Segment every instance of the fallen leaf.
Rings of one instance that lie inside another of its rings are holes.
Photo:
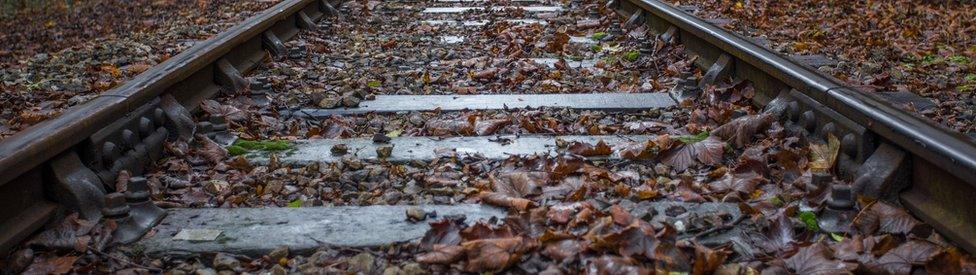
[[[680,146],[676,149],[669,150],[664,156],[662,162],[673,167],[677,171],[683,171],[698,164],[709,165],[718,164],[721,160],[724,153],[725,143],[713,136],[709,137],[697,142],[686,143]]]
[[[836,137],[829,133],[828,138],[828,143],[824,144],[810,144],[810,161],[809,166],[811,172],[827,172],[834,166],[840,147],[840,142]]]

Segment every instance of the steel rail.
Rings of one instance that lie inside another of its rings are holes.
[[[100,218],[98,211],[102,198],[97,194],[104,194],[103,179],[95,176],[110,164],[99,164],[89,153],[93,142],[100,142],[121,135],[126,143],[127,157],[141,169],[158,149],[167,134],[166,129],[153,130],[161,126],[171,127],[174,122],[162,117],[160,105],[164,96],[179,110],[195,110],[200,100],[212,95],[224,85],[228,75],[239,85],[247,85],[239,74],[254,68],[268,52],[281,54],[282,41],[297,35],[299,28],[314,28],[314,21],[328,15],[339,15],[333,6],[342,3],[337,0],[285,0],[188,49],[89,101],[66,111],[55,118],[39,123],[0,141],[0,253],[4,253],[46,223],[56,221],[67,211],[79,211],[79,204],[87,204],[91,217]],[[141,133],[140,123],[144,123],[148,134]]]
[[[900,146],[929,161],[970,184],[976,186],[976,144],[969,137],[903,111],[878,96],[850,89],[838,81],[797,63],[771,50],[756,44],[739,35],[716,26],[658,0],[632,0],[631,2],[661,18],[759,69],[848,117]]]
[[[643,21],[663,35],[670,31],[683,40],[688,51],[705,56],[712,55],[728,55],[734,58],[732,70],[749,70],[747,78],[765,83],[770,76],[783,85],[768,85],[774,87],[793,89],[867,130],[871,136],[878,139],[877,143],[891,144],[910,154],[894,163],[900,165],[908,162],[911,167],[898,176],[910,186],[906,189],[898,188],[895,198],[923,220],[971,253],[976,253],[976,209],[971,202],[972,196],[976,195],[976,142],[971,138],[900,109],[879,96],[850,88],[841,82],[758,44],[749,39],[710,23],[660,0],[610,0],[617,12],[634,20],[650,14],[652,21]],[[863,177],[883,177],[868,173]],[[900,166],[888,168],[892,170],[902,170]],[[781,95],[782,91],[765,91]],[[698,42],[708,45],[687,45]],[[885,184],[896,185],[887,180]]]
[[[142,73],[118,87],[112,89],[90,101],[68,110],[59,116],[28,128],[0,141],[0,184],[6,183],[74,145],[115,120],[163,93],[168,88],[214,62],[239,44],[260,34],[281,20],[304,8],[317,0],[285,0],[257,15],[203,42],[196,45]]]

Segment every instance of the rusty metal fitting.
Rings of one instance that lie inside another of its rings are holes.
[[[853,209],[854,203],[853,198],[853,194],[852,189],[850,185],[842,184],[835,184],[831,186],[831,192],[830,196],[827,201],[827,207],[832,209],[839,210],[848,210]]]
[[[811,175],[811,180],[806,187],[806,191],[812,193],[821,191],[833,181],[833,175],[825,172],[816,172]]]
[[[105,195],[104,201],[104,206],[102,209],[102,213],[105,218],[110,219],[124,219],[129,217],[130,209],[123,194],[116,192]]]
[[[166,212],[154,204],[150,199],[150,194],[148,184],[146,178],[142,177],[132,177],[128,183],[128,189],[125,195],[126,201],[130,204],[131,216],[135,223],[139,226],[140,230],[144,229],[147,230],[156,224],[165,216]]]

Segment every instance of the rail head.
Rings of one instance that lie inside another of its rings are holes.
[[[834,110],[868,129],[884,139],[941,168],[976,188],[976,143],[972,138],[946,128],[933,122],[913,115],[895,106],[876,95],[849,88],[844,84],[765,47],[759,45],[739,35],[712,24],[659,0],[617,0],[631,3],[644,11],[664,20],[688,34],[705,41],[740,60],[758,69]]]
[[[256,37],[282,20],[291,16],[319,0],[285,0],[203,42],[198,44],[138,75],[120,86],[112,89],[90,101],[70,109],[55,118],[39,123],[0,141],[0,186],[76,145],[100,129],[164,93],[167,89],[215,62],[240,44]]]

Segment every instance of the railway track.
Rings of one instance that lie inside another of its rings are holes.
[[[430,234],[427,222],[405,222],[402,212],[421,211],[420,220],[461,215],[473,220],[505,217],[505,210],[530,213],[536,204],[556,209],[576,193],[598,211],[614,211],[623,199],[643,198],[647,220],[675,227],[676,220],[657,217],[678,205],[699,216],[720,216],[720,222],[680,231],[680,237],[718,248],[732,233],[711,233],[706,227],[738,227],[746,215],[737,203],[784,200],[765,187],[788,178],[801,188],[782,186],[780,191],[820,195],[814,204],[798,198],[799,209],[821,214],[819,234],[842,232],[857,222],[853,194],[904,207],[955,245],[971,253],[976,252],[976,209],[967,199],[976,195],[976,142],[908,113],[879,97],[854,90],[812,68],[830,63],[817,58],[784,56],[762,46],[760,42],[719,28],[720,20],[703,20],[658,0],[484,2],[475,0],[366,3],[302,0],[286,0],[261,14],[166,61],[102,96],[0,142],[0,251],[9,252],[46,225],[57,224],[71,211],[88,220],[114,220],[121,224],[114,239],[155,256],[220,252],[261,256],[282,244],[305,254],[323,246],[372,247],[403,243]],[[750,187],[714,185],[743,175],[748,148],[757,135],[770,140],[796,139],[798,143],[835,148],[824,169],[791,175],[779,160],[764,160],[758,165],[778,168],[759,171]],[[532,173],[545,172],[549,187],[567,186],[567,178],[598,178],[612,187],[523,190]],[[173,176],[174,151],[185,153],[189,186],[147,184]],[[230,182],[256,166],[271,175],[234,188]],[[181,206],[165,211],[146,203],[150,188],[157,204]],[[205,197],[193,203],[168,203],[173,197]],[[215,232],[225,238],[218,242],[192,239]],[[775,132],[749,122],[762,120],[780,127]],[[701,167],[726,167],[729,171],[716,176]],[[492,174],[485,178],[465,176],[471,169]],[[552,167],[585,161],[567,172]],[[698,191],[708,197],[684,195],[682,187]],[[464,270],[479,271],[472,255]],[[782,210],[766,213],[764,208],[754,215],[788,215]],[[286,204],[300,208],[247,208]],[[516,185],[515,190],[499,190],[500,183]],[[636,216],[640,206],[621,206]],[[313,186],[313,182],[334,182],[335,186]],[[601,16],[613,11],[619,18]],[[203,149],[182,150],[180,145]]]

